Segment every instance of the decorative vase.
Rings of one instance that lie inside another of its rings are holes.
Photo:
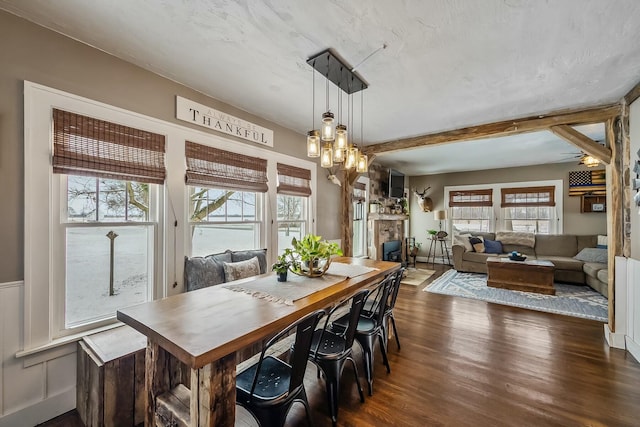
[[[296,274],[301,275],[309,277],[318,277],[323,275],[327,270],[331,262],[331,258],[319,258],[308,261],[299,261],[299,268],[290,270]]]
[[[277,273],[277,281],[280,282],[286,282],[287,280],[288,271],[284,271],[286,272],[281,272]]]

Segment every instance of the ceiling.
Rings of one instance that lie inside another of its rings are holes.
[[[364,145],[567,109],[576,109],[618,102],[640,79],[640,2],[636,0],[485,0],[481,2],[465,0],[381,0],[377,1],[247,0],[112,0],[0,0],[0,8],[90,45],[246,111],[304,134],[312,126],[312,70],[305,59],[331,47],[371,85],[364,92]],[[445,145],[380,155],[378,161],[412,175],[572,161],[571,154],[580,151],[547,131],[529,134]],[[324,77],[316,77],[316,128],[325,102]],[[594,139],[603,140],[604,128],[596,126],[585,130]]]

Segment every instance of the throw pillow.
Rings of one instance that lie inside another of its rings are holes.
[[[605,264],[608,262],[608,258],[607,249],[599,248],[583,248],[578,254],[573,258],[584,262],[601,263]]]
[[[483,253],[485,252],[485,248],[484,244],[483,239],[482,237],[471,237],[470,236],[469,241],[472,246],[474,251],[479,253]]]
[[[503,252],[502,244],[500,241],[496,241],[487,239],[484,240],[485,253],[498,254],[504,253]]]
[[[454,238],[454,245],[460,245],[464,247],[465,247],[465,251],[468,252],[473,251],[473,247],[469,241],[470,234],[462,234],[460,235],[455,235]]]
[[[260,267],[259,262],[257,257],[254,257],[248,260],[233,263],[229,263],[225,262],[224,265],[225,276],[226,282],[237,280],[261,274],[260,273]]]

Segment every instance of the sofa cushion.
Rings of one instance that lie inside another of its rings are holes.
[[[592,277],[596,277],[597,279],[597,274],[600,270],[605,269],[607,268],[607,264],[601,263],[596,263],[586,262],[583,266],[583,271],[588,275]]]
[[[464,261],[469,261],[474,262],[485,263],[487,258],[493,256],[495,256],[495,254],[491,254],[474,252],[465,252],[462,257]]]
[[[577,240],[576,235],[542,235],[538,234],[536,237],[535,251],[538,256],[557,256],[572,257],[578,253]]]
[[[460,234],[458,235],[454,235],[453,240],[453,244],[456,245],[460,245],[464,247],[466,252],[474,251],[469,239],[470,236],[471,238],[471,234]]]
[[[231,262],[245,261],[254,257],[257,257],[259,264],[260,270],[260,274],[263,274],[267,272],[267,262],[266,255],[267,249],[254,249],[252,250],[235,251],[231,252]]]
[[[531,247],[520,245],[510,244],[506,244],[503,242],[501,242],[504,254],[505,253],[510,253],[514,251],[519,252],[528,256],[534,256],[537,254],[536,253],[533,247]]]
[[[547,260],[553,263],[556,270],[564,270],[579,271],[583,271],[583,262],[574,259],[569,257],[546,256],[538,256],[538,259],[543,260]]]
[[[224,266],[223,262],[232,262],[232,258],[230,250],[223,253],[209,255],[205,257],[185,257],[184,278],[185,287],[187,291],[192,291],[198,289],[220,284],[225,282]]]
[[[505,244],[526,246],[532,248],[535,246],[536,239],[536,235],[533,233],[523,232],[497,231],[495,240],[501,241],[503,245]]]
[[[501,242],[493,240],[487,239],[484,240],[485,253],[495,254],[499,254],[503,253],[503,248]]]
[[[573,257],[576,259],[584,262],[607,263],[608,259],[607,249],[599,248],[583,248],[578,254]]]
[[[604,283],[608,283],[608,270],[609,269],[605,268],[600,270],[597,272],[597,279],[602,282]]]
[[[596,247],[598,239],[597,240],[597,235],[576,235],[578,246],[576,253],[587,247]]]
[[[257,257],[254,257],[247,260],[229,263],[225,262],[223,263],[224,267],[225,278],[226,282],[230,282],[236,280],[243,279],[249,277],[255,276],[260,274],[260,267],[259,262]]]

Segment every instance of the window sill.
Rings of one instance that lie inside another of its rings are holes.
[[[41,362],[66,355],[70,353],[70,351],[63,347],[69,344],[74,343],[80,340],[85,336],[119,327],[124,324],[120,322],[96,328],[79,333],[63,337],[53,340],[46,344],[31,348],[18,351],[15,355],[16,358],[26,358],[24,362],[25,367],[34,365]],[[75,346],[72,350],[75,351]]]

